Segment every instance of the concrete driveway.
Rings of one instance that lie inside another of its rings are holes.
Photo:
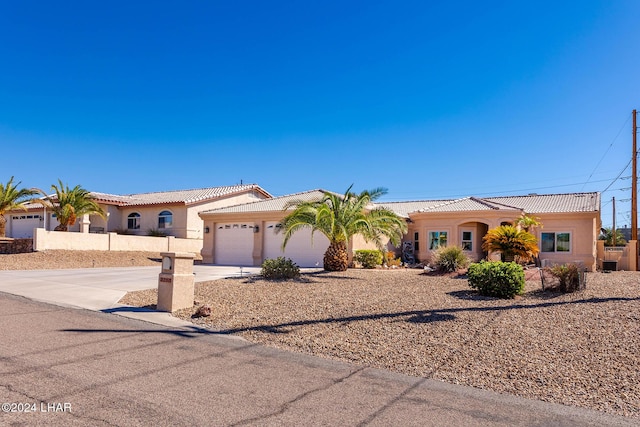
[[[26,270],[0,271],[0,291],[58,305],[92,310],[105,311],[120,307],[117,302],[129,291],[157,288],[160,265],[148,267],[98,268],[76,269],[46,270]],[[227,277],[238,277],[242,275],[256,274],[260,271],[260,267],[246,267],[203,265],[194,265],[195,282],[209,281]]]

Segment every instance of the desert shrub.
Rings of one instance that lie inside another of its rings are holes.
[[[398,267],[402,265],[402,261],[401,259],[396,257],[396,254],[392,251],[386,251],[384,254],[384,264],[388,267]]]
[[[147,231],[147,236],[158,237],[166,237],[167,235],[167,233],[158,229],[154,228],[149,228]]]
[[[296,278],[300,276],[300,269],[290,258],[279,257],[274,259],[266,259],[261,266],[261,275],[266,279],[280,280]]]
[[[457,246],[451,246],[443,247],[441,246],[432,253],[431,263],[437,270],[447,272],[453,272],[466,267],[469,265],[469,259],[462,249]]]
[[[511,298],[524,292],[525,281],[523,267],[514,262],[506,262],[496,261],[490,262],[482,261],[479,263],[474,263],[469,266],[468,273],[469,286],[477,290],[483,295],[504,298]]]
[[[354,259],[363,266],[363,268],[371,269],[382,264],[383,260],[383,254],[378,250],[356,250],[355,252]]]
[[[552,267],[545,267],[544,271],[557,279],[557,285],[549,287],[564,293],[574,292],[581,289],[581,274],[580,269],[577,264],[570,263],[568,264],[563,264],[555,265]]]

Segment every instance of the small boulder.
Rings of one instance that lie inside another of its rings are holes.
[[[196,312],[193,316],[194,317],[207,317],[211,315],[211,307],[207,305],[203,305],[199,307],[198,308]]]

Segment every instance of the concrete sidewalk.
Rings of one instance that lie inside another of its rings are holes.
[[[0,425],[131,426],[172,425],[207,426],[390,426],[637,426],[633,420],[581,409],[531,400],[420,378],[269,348],[232,337],[216,335],[193,327],[167,327],[105,314],[50,305],[0,293],[0,404],[22,404],[22,410],[11,413],[6,405],[0,413]],[[29,413],[24,412],[25,403],[29,405]]]

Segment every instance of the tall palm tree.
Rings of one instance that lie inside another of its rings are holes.
[[[16,209],[27,210],[25,205],[29,200],[30,196],[37,194],[37,191],[32,189],[19,189],[20,182],[13,184],[14,177],[12,176],[6,184],[0,183],[0,237],[6,237],[6,219],[3,215],[7,212]]]
[[[490,252],[493,251],[500,252],[504,261],[513,261],[516,256],[526,260],[532,259],[539,251],[536,237],[531,233],[518,229],[514,226],[510,225],[504,225],[489,230],[483,239],[483,250]]]
[[[380,249],[384,246],[383,237],[387,237],[393,245],[399,245],[402,237],[407,230],[407,226],[404,220],[389,209],[371,206],[372,202],[387,192],[384,187],[362,192],[358,194],[353,193],[350,186],[343,196],[327,191],[323,191],[322,199],[314,201],[292,201],[284,209],[295,208],[292,212],[282,220],[282,229],[284,236],[282,248],[284,249],[287,243],[294,233],[302,229],[311,229],[312,233],[319,232],[323,234],[328,238],[330,245],[323,257],[324,269],[328,271],[346,271],[348,266],[348,254],[347,243],[352,236],[359,234],[363,236],[366,241],[375,243]]]
[[[96,214],[106,219],[106,213],[91,196],[90,192],[77,185],[73,188],[70,188],[59,179],[58,181],[59,185],[52,185],[51,188],[56,194],[48,197],[44,192],[40,191],[45,197],[39,200],[44,205],[52,211],[56,215],[59,225],[55,227],[54,231],[68,231],[68,227],[74,225],[78,217],[88,214]]]

